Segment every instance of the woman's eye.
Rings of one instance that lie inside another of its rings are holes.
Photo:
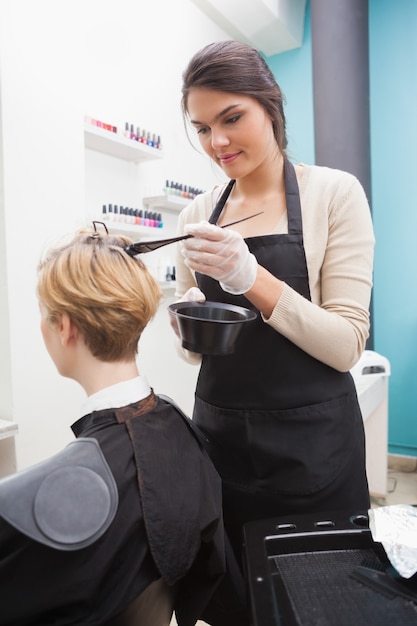
[[[207,128],[203,127],[201,127],[197,129],[197,134],[205,134],[207,132]]]
[[[240,114],[238,114],[231,117],[226,120],[226,123],[231,124],[233,124],[237,122],[240,118],[241,117]]]

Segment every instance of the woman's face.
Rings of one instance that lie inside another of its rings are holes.
[[[254,98],[237,94],[201,88],[194,88],[188,94],[187,107],[191,123],[195,128],[202,147],[214,162],[219,165],[228,177],[238,179],[253,173],[263,164],[277,155],[278,148],[273,131],[272,121],[266,111]]]

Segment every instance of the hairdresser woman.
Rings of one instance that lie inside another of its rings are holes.
[[[372,279],[374,237],[369,207],[363,190],[356,177],[338,170],[302,164],[292,165],[286,153],[287,144],[282,92],[259,52],[235,40],[210,44],[195,54],[183,74],[182,101],[184,116],[194,128],[203,149],[231,182],[197,197],[179,216],[179,233],[193,234],[179,247],[177,262],[177,295],[179,299],[217,301],[247,307],[257,312],[257,320],[248,325],[233,354],[224,356],[202,356],[182,351],[184,358],[201,364],[196,390],[193,419],[210,439],[212,458],[224,482],[224,520],[239,556],[244,522],[279,515],[347,509],[367,509],[370,505],[365,465],[364,428],[354,383],[349,371],[362,354],[369,331],[369,308]],[[262,215],[224,230],[218,226],[262,210]]]

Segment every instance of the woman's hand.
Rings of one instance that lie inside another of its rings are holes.
[[[223,229],[217,226],[210,224],[206,220],[196,224],[187,224],[184,232],[194,236],[182,242],[182,252],[187,266],[193,270],[219,281],[223,290],[235,295],[242,294],[250,290],[256,280],[258,263],[255,256],[251,254],[242,236],[236,231],[229,229]]]
[[[176,302],[205,302],[206,298],[205,294],[197,287],[192,287]],[[180,337],[179,329],[178,327],[177,316],[170,312],[169,319],[170,317],[170,325],[179,339]]]

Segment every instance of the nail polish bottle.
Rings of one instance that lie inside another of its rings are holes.
[[[125,122],[125,127],[124,136],[128,138],[130,137],[129,126],[128,122]]]
[[[130,138],[134,140],[136,140],[136,137],[134,129],[134,125],[132,123],[130,126]]]
[[[160,212],[158,215],[158,227],[161,228],[163,227],[162,215]]]
[[[113,209],[112,204],[109,204],[108,207],[108,219],[109,221],[113,221],[114,219]]]
[[[106,221],[108,220],[107,209],[106,205],[103,204],[102,207],[102,221]]]

